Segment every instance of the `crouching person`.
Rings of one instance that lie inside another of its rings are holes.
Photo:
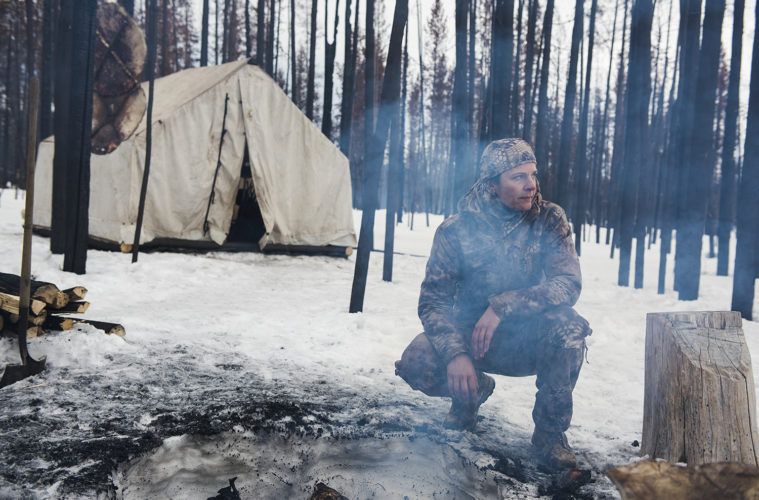
[[[411,387],[431,396],[452,397],[452,405],[443,425],[448,428],[472,430],[476,424],[478,408],[493,392],[496,381],[485,373],[515,376],[537,375],[537,393],[532,415],[535,425],[532,442],[542,463],[555,470],[576,468],[576,458],[564,435],[572,418],[572,393],[583,362],[586,336],[591,333],[588,322],[572,309],[581,291],[581,273],[568,222],[563,211],[558,205],[542,200],[539,190],[535,156],[530,146],[522,139],[503,139],[491,143],[482,154],[479,179],[458,204],[458,214],[447,219],[437,228],[421,291],[418,310],[425,331],[413,340],[396,363],[396,371]]]

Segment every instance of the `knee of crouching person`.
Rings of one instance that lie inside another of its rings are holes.
[[[552,309],[546,313],[547,332],[550,338],[549,342],[565,349],[585,349],[585,338],[592,333],[592,331],[587,320],[581,316],[570,306],[565,305]]]
[[[427,338],[424,334],[419,334],[406,348],[403,353],[400,360],[395,362],[395,374],[399,376],[414,389],[427,392],[433,389],[438,383],[438,367],[436,361],[436,354],[432,346]]]

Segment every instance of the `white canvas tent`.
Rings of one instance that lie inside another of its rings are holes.
[[[356,246],[351,204],[351,189],[348,159],[300,111],[264,71],[242,60],[218,66],[188,69],[156,80],[153,114],[152,152],[141,244],[156,240],[224,243],[230,230],[246,148],[255,195],[265,229],[258,246]],[[91,157],[89,232],[92,239],[115,244],[133,243],[145,157],[147,114],[134,133],[110,154]],[[52,136],[41,143],[38,154],[35,181],[34,226],[49,229],[51,222],[52,174],[54,144]],[[227,96],[229,100],[217,173],[222,124]],[[213,190],[214,202],[207,208]]]

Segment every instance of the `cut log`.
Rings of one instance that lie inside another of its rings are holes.
[[[31,339],[36,338],[44,334],[45,332],[43,328],[39,326],[32,326],[27,328],[27,339]]]
[[[4,328],[5,324],[5,320],[3,315],[0,315],[0,332],[2,332]]]
[[[63,292],[69,299],[70,302],[79,301],[83,300],[86,296],[88,290],[82,286],[77,286],[63,290]]]
[[[64,331],[72,329],[75,323],[75,318],[62,317],[53,315],[50,315],[46,320],[42,326],[49,330]]]
[[[46,319],[48,314],[46,310],[44,310],[38,315],[34,315],[30,314],[28,317],[28,321],[29,325],[36,326],[42,326]],[[10,323],[14,324],[18,323],[19,315],[10,313],[9,317]]]
[[[683,312],[679,313],[651,313],[647,316],[644,409],[641,454],[674,462],[684,462],[693,465],[715,462],[739,462],[758,466],[756,446],[759,442],[756,426],[755,390],[750,355],[744,339],[740,314],[736,312]]]
[[[55,284],[41,281],[31,280],[31,298],[39,300],[54,307],[62,307],[68,302],[68,298],[59,289]],[[19,295],[20,277],[17,275],[6,273],[0,273],[0,292],[17,296]]]
[[[19,296],[0,292],[0,309],[12,314],[19,314]],[[32,299],[31,298],[29,307],[30,311],[33,315],[39,315],[45,308],[46,304],[40,300]]]
[[[101,321],[90,320],[80,319],[73,319],[77,323],[81,323],[88,324],[100,330],[102,330],[107,334],[112,335],[116,335],[121,337],[125,337],[125,330],[123,326],[119,324]]]
[[[81,314],[85,313],[89,306],[89,302],[82,301],[80,302],[69,302],[65,307],[55,310],[55,314]]]
[[[652,499],[685,500],[739,499],[754,499],[759,497],[759,467],[732,462],[719,463],[691,466],[679,466],[661,461],[645,460],[635,464],[609,469],[606,473],[612,480],[619,491],[623,500],[645,500]]]

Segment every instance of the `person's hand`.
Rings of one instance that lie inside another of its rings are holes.
[[[452,397],[464,403],[472,404],[476,404],[478,389],[478,378],[471,359],[468,354],[462,353],[452,359],[447,366],[447,374],[449,391]]]
[[[483,358],[488,350],[495,330],[500,323],[500,319],[489,305],[485,312],[475,325],[472,336],[472,348],[475,360]]]

